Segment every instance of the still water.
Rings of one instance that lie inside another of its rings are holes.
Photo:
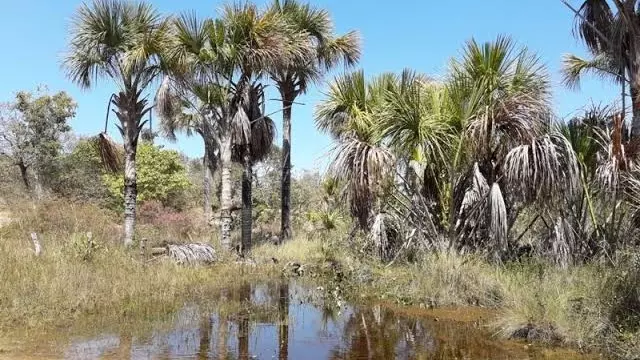
[[[95,359],[290,359],[316,360],[337,359],[579,359],[587,357],[568,350],[549,349],[520,342],[496,339],[487,329],[486,323],[491,313],[476,309],[426,310],[379,305],[363,306],[344,304],[319,294],[323,292],[293,282],[262,285],[245,284],[222,295],[219,300],[220,304],[236,304],[204,313],[195,305],[186,305],[169,319],[141,334],[133,335],[109,331],[92,336],[72,335],[63,340],[43,340],[35,347],[0,352],[0,358],[15,359],[28,359],[43,358],[76,360]]]

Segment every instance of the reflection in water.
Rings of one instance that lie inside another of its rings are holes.
[[[295,283],[283,283],[255,286],[245,283],[222,294],[219,301],[232,309],[204,315],[194,306],[186,306],[174,316],[169,330],[157,329],[143,338],[130,336],[126,334],[102,336],[86,340],[72,340],[63,352],[55,352],[66,359],[204,359],[228,360],[271,359],[288,360],[307,359],[311,360],[370,359],[525,359],[544,358],[540,352],[525,348],[524,344],[492,339],[486,331],[475,323],[440,320],[420,314],[416,316],[383,306],[347,306],[332,312],[332,307],[323,305],[312,292]],[[565,352],[554,358],[569,358]],[[573,354],[574,359],[581,358]]]

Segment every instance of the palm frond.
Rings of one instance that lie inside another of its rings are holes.
[[[507,243],[507,236],[508,226],[507,211],[503,195],[499,185],[497,183],[493,183],[489,194],[490,212],[490,234],[492,239],[495,243],[494,248],[496,255],[504,253],[506,251]]]
[[[576,156],[570,143],[561,133],[556,131],[534,139],[530,143],[517,146],[511,149],[505,159],[505,173],[509,182],[525,200],[541,200],[556,197],[562,198],[575,196],[580,187],[580,170]]]

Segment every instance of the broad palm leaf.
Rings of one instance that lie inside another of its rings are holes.
[[[142,94],[161,72],[160,56],[168,39],[169,29],[168,22],[148,4],[142,2],[138,3],[116,0],[95,0],[91,3],[81,5],[74,16],[72,34],[64,64],[69,78],[84,88],[91,88],[99,78],[107,78],[113,80],[120,90],[111,100],[116,107],[115,113],[120,121],[119,129],[123,137],[125,152],[125,197],[124,241],[126,246],[132,244],[135,227],[137,190],[136,167],[135,163],[138,138],[143,125],[142,118],[150,110],[147,100]]]

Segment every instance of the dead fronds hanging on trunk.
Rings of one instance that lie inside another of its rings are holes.
[[[124,156],[122,147],[118,144],[106,133],[102,132],[96,137],[94,143],[99,155],[101,163],[108,172],[117,173],[123,171],[123,158]]]
[[[393,215],[386,213],[379,213],[374,216],[369,235],[369,238],[374,248],[381,260],[386,261],[393,259],[396,253],[400,248],[403,242],[400,221]]]

